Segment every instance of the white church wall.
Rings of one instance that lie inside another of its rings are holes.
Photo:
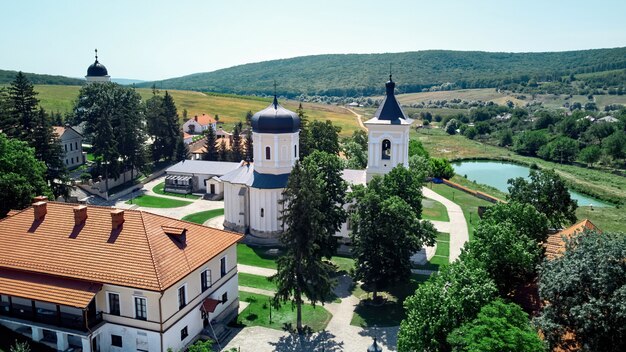
[[[370,124],[368,127],[368,157],[367,178],[368,182],[374,175],[379,175],[386,174],[397,165],[402,164],[408,168],[409,125],[382,125]],[[390,159],[382,159],[382,144],[385,139],[389,140],[391,144],[391,154]]]
[[[282,230],[282,223],[279,219],[280,215],[281,206],[279,202],[282,197],[282,193],[283,189],[264,189],[250,188],[250,226],[252,231],[259,232],[266,232],[270,233],[280,231]]]
[[[256,172],[268,174],[282,174],[289,173],[298,158],[299,148],[299,132],[291,133],[272,134],[268,133],[259,133],[253,132],[254,158]],[[270,156],[269,161],[266,157],[266,148],[270,147]]]

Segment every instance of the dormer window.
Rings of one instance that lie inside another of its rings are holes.
[[[389,160],[391,157],[391,144],[389,140],[386,139],[382,141],[382,159],[385,160]]]

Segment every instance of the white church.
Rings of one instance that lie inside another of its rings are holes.
[[[261,245],[270,245],[278,243],[278,235],[284,230],[280,218],[282,207],[279,202],[293,166],[298,159],[300,120],[297,114],[281,106],[275,96],[273,102],[266,108],[252,115],[252,134],[254,150],[254,163],[242,162],[240,166],[218,179],[223,183],[224,195],[224,228],[246,234],[246,243]],[[386,86],[386,96],[373,117],[364,123],[368,130],[368,165],[366,170],[343,170],[343,178],[350,184],[366,184],[373,176],[385,174],[399,164],[408,167],[409,132],[412,121],[404,113],[394,94],[395,84],[390,76]],[[344,224],[338,236],[343,239],[348,239],[348,224]]]

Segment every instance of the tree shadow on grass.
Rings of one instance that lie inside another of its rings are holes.
[[[343,342],[334,341],[335,336],[327,331],[324,330],[320,332],[311,334],[309,333],[298,334],[294,333],[282,337],[276,342],[270,342],[276,351],[297,352],[336,352],[343,351]]]

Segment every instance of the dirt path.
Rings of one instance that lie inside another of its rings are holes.
[[[367,131],[367,129],[363,123],[362,119],[362,115],[361,115],[350,109],[345,107],[341,107],[344,109],[350,112],[355,115],[358,123],[360,127],[361,128]]]

